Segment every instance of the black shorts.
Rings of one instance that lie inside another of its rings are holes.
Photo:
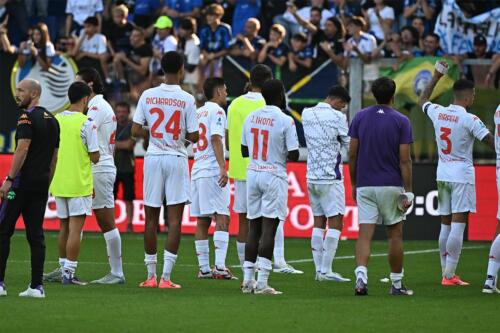
[[[123,200],[128,201],[133,201],[135,198],[135,183],[134,174],[132,173],[117,173],[114,187],[114,191],[115,199],[116,199],[117,194],[120,183],[122,184],[123,192]]]

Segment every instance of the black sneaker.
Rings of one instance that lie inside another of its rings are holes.
[[[359,278],[358,280],[357,278],[355,289],[355,296],[364,296],[368,295],[368,291],[367,286],[361,278]]]
[[[392,284],[389,293],[390,295],[397,296],[412,296],[413,294],[413,290],[411,290],[407,289],[403,284],[401,287],[402,288],[397,288],[393,285]]]

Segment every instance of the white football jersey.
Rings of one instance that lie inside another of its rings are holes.
[[[287,156],[289,151],[297,150],[299,146],[295,124],[292,118],[283,113],[281,109],[275,106],[266,106],[251,113],[246,119],[244,123],[241,143],[248,147],[250,162],[249,160],[248,170],[270,172],[282,178],[287,178],[286,167]]]
[[[112,172],[116,170],[114,162],[114,154],[115,140],[117,124],[114,112],[110,104],[104,99],[103,95],[100,94],[93,97],[88,104],[88,111],[87,116],[96,124],[97,128],[99,147],[100,158],[98,163],[92,166],[93,172]]]
[[[500,124],[500,104],[499,104],[496,111],[494,116],[495,130],[495,149],[497,157],[497,167],[500,167],[500,134],[499,130]]]
[[[183,156],[187,158],[186,141],[185,139],[186,133],[193,133],[198,131],[198,122],[196,118],[196,106],[194,97],[190,94],[182,90],[179,85],[168,85],[163,83],[156,87],[148,89],[143,92],[138,102],[137,108],[133,118],[133,122],[143,126],[146,125],[149,127],[149,144],[146,155],[170,155]]]
[[[343,113],[332,108],[329,104],[322,102],[311,108],[304,109],[302,113],[302,122],[308,151],[307,166],[307,179],[309,183],[324,184],[328,184],[342,181],[342,160],[341,149],[347,149],[350,141],[346,116]]]
[[[437,172],[437,180],[460,183],[475,184],[475,178],[473,162],[473,151],[474,139],[482,140],[489,132],[482,121],[476,116],[467,112],[463,107],[452,104],[446,107],[428,102],[423,105],[423,110],[430,118],[434,126],[439,157]]]
[[[225,141],[226,115],[223,109],[218,104],[211,102],[206,102],[205,105],[197,110],[196,115],[199,125],[199,140],[193,148],[194,156],[194,164],[192,170],[192,179],[196,179],[206,177],[210,177],[219,175],[219,166],[211,142],[211,138],[213,135],[217,135],[221,136],[223,147]]]

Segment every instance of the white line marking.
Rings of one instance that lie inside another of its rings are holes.
[[[415,255],[420,254],[435,253],[439,252],[439,249],[435,248],[433,249],[417,250],[411,251],[407,251],[403,254],[408,255]],[[106,262],[78,261],[79,265],[108,265],[108,263]],[[314,260],[312,259],[304,259],[288,260],[287,263],[299,264],[304,263],[312,262]],[[461,249],[464,250],[489,249],[489,246],[466,246]],[[144,263],[134,262],[124,262],[123,265],[132,266],[144,266]],[[352,255],[350,256],[343,256],[335,257],[334,260],[342,260],[353,259],[356,257]],[[30,263],[30,260],[9,260],[10,263]],[[371,257],[386,257],[388,253],[376,253],[371,255]],[[198,267],[198,265],[186,264],[179,264],[175,266],[186,267]],[[45,261],[45,263],[54,264],[58,264],[58,261]],[[228,267],[235,268],[239,268],[241,265],[231,265]]]

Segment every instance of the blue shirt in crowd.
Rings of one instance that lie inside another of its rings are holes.
[[[213,32],[209,25],[204,27],[199,31],[200,45],[200,49],[206,51],[210,53],[215,53],[229,48],[231,39],[232,39],[231,27],[225,23],[221,23]]]

